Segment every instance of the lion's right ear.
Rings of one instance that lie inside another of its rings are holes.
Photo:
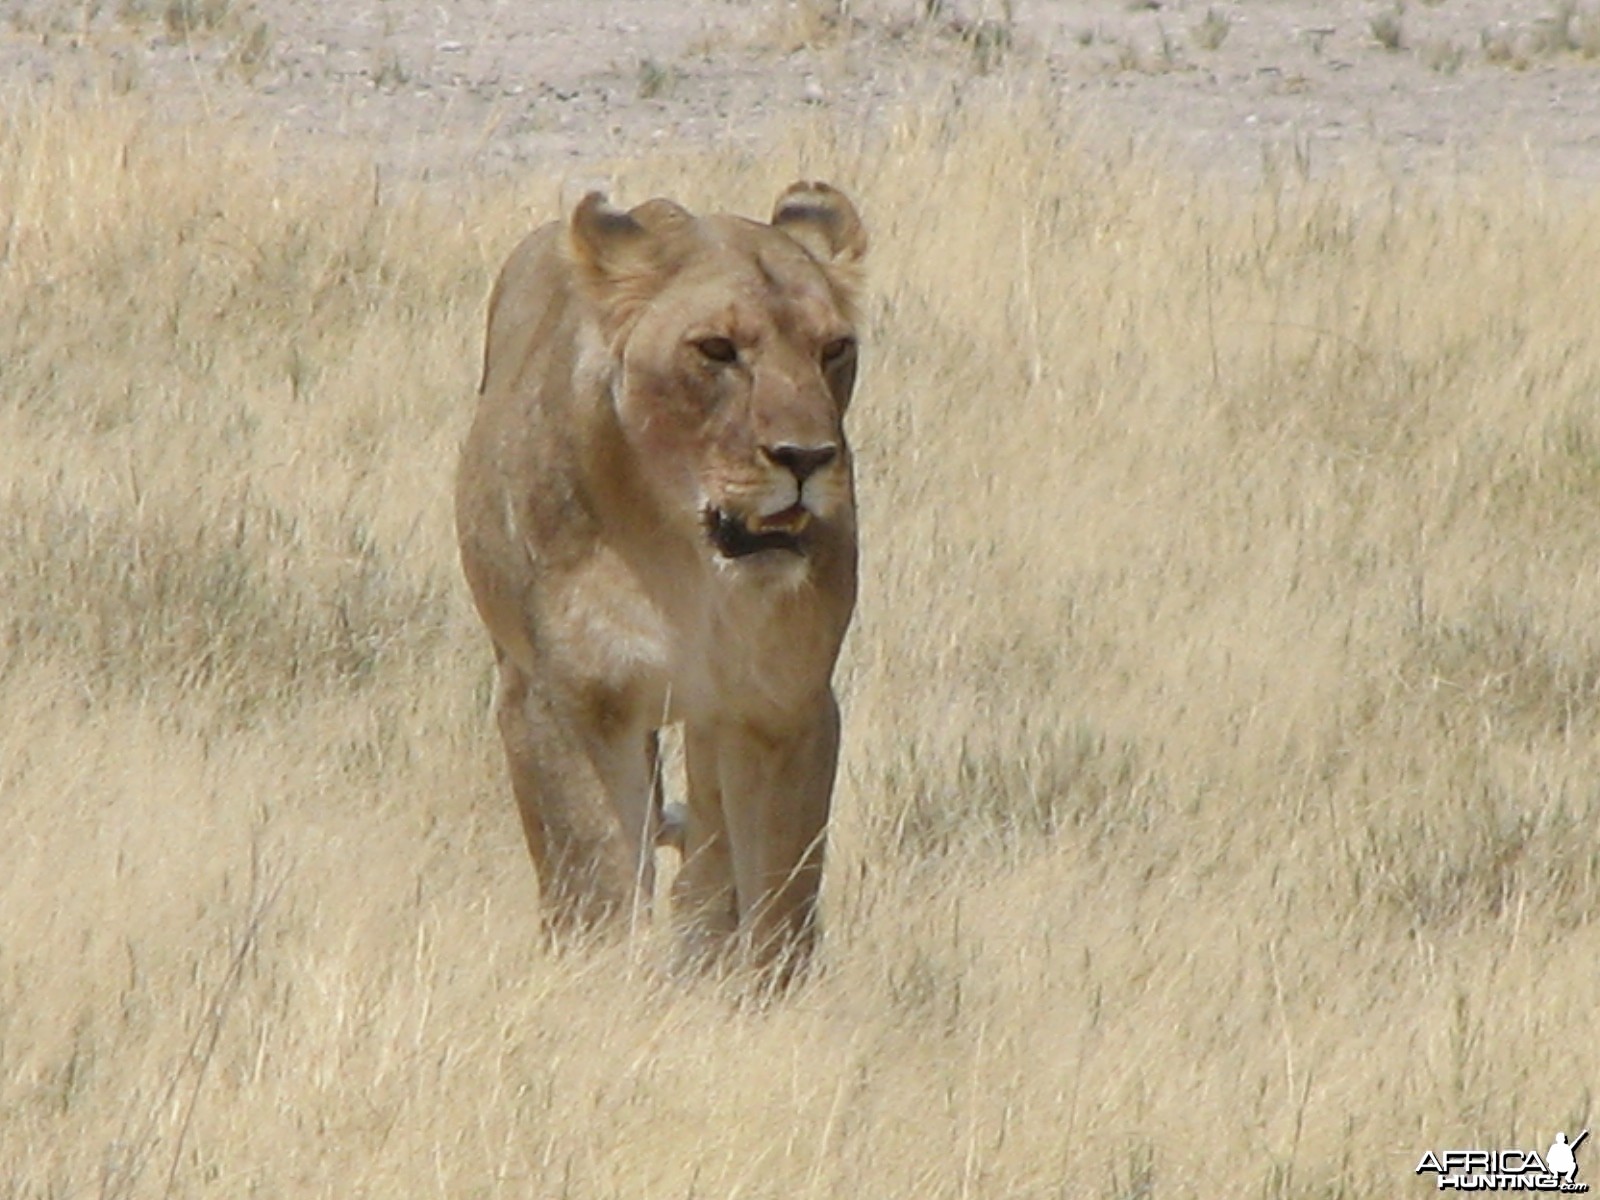
[[[694,218],[680,206],[666,199],[653,199],[625,212],[611,207],[600,192],[591,192],[579,203],[570,220],[567,239],[568,253],[588,294],[600,307],[610,334],[617,332],[639,305],[649,300],[677,267],[691,234]]]

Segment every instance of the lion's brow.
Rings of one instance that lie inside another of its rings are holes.
[[[768,264],[764,255],[758,253],[754,256],[757,270],[763,282],[770,291],[782,291],[782,284],[778,276]]]
[[[752,256],[756,272],[766,292],[768,307],[775,319],[794,321],[816,293],[808,281],[790,275],[787,279],[782,269],[773,266],[765,254],[757,253]]]

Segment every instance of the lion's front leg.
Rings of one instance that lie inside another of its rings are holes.
[[[621,926],[638,905],[647,904],[654,885],[650,764],[645,723],[624,712],[570,702],[570,698],[530,686],[529,675],[508,657],[500,657],[496,714],[528,846],[538,875],[545,927],[557,944],[577,936]]]
[[[812,710],[791,726],[775,730],[747,723],[719,729],[718,754],[723,816],[728,837],[737,902],[739,938],[756,967],[789,976],[807,961],[817,936],[817,907],[823,867],[826,828],[839,747],[839,715],[832,691],[824,692]]]
[[[691,726],[684,733],[684,753],[689,797],[684,818],[681,865],[672,883],[672,916],[678,944],[679,966],[700,969],[722,961],[738,928],[738,914],[729,841],[722,813],[720,770],[715,736]]]

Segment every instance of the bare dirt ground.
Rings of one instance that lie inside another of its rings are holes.
[[[83,3],[13,0],[0,10],[0,103],[52,78],[149,96],[177,122],[208,114],[271,130],[306,163],[341,145],[376,157],[385,172],[440,182],[602,163],[660,144],[739,142],[754,150],[797,112],[831,113],[847,124],[880,122],[943,91],[1002,99],[1026,83],[1045,88],[1088,133],[1151,146],[1186,165],[1249,173],[1285,159],[1312,173],[1376,153],[1397,170],[1532,169],[1583,181],[1600,177],[1600,0],[1437,0],[1397,8],[1352,1],[1032,0],[944,3],[934,0],[812,0],[767,4],[736,0],[352,0],[332,6],[313,0],[87,0]]]

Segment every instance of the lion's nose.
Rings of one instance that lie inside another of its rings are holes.
[[[773,446],[762,446],[762,453],[770,461],[789,470],[801,485],[816,472],[834,460],[838,453],[838,447],[834,445],[803,446],[790,443],[781,443]]]

